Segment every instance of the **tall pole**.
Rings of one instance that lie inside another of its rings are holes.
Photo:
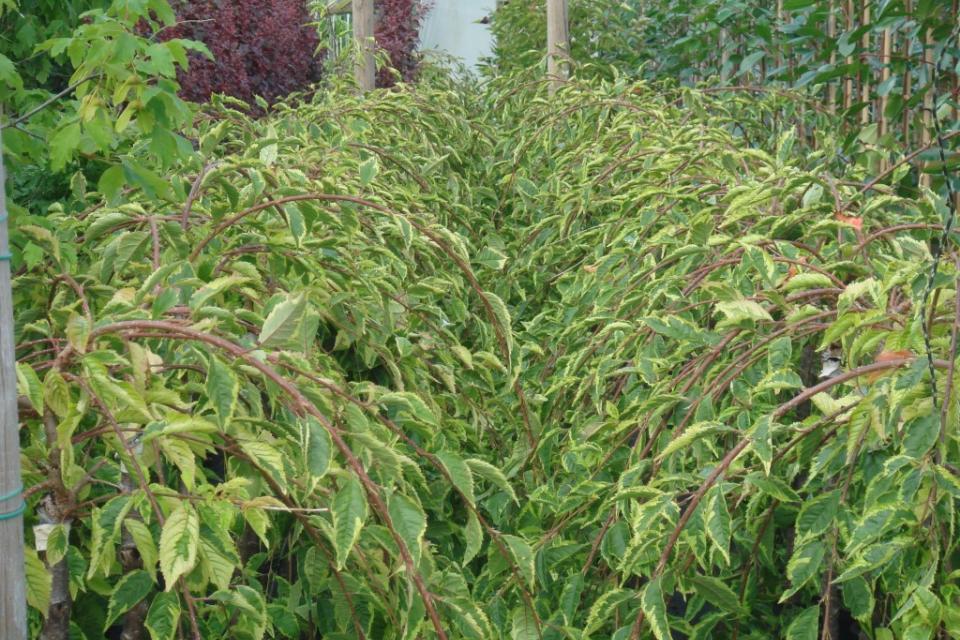
[[[375,88],[376,71],[375,56],[375,42],[374,37],[375,25],[374,0],[352,0],[352,19],[354,38],[360,51],[356,62],[355,75],[358,87],[364,92],[370,91]]]
[[[870,49],[871,43],[870,32],[868,28],[864,33],[862,37],[862,60],[866,70],[861,72],[860,89],[860,99],[864,106],[860,113],[860,118],[861,124],[865,125],[869,124],[872,116],[871,111],[872,102],[871,97],[871,85],[872,71],[870,67]],[[870,0],[863,0],[862,7],[862,24],[865,28],[870,24],[871,14]]]
[[[550,82],[550,94],[555,93],[562,85],[568,76],[569,52],[569,38],[567,0],[547,0],[547,75]]]
[[[828,37],[831,42],[835,41],[837,29],[836,12],[835,0],[830,0],[827,21],[827,31]],[[833,81],[828,81],[827,99],[829,112],[832,114],[836,114],[837,92],[837,84]],[[830,62],[831,68],[835,66],[837,59],[837,55],[835,47],[831,49],[830,58]]]
[[[10,255],[5,198],[5,177],[2,154],[0,149],[0,404],[0,516],[0,638],[7,640],[27,640],[24,563],[23,504],[20,468],[20,449],[17,407],[17,383],[15,365],[15,348]]]

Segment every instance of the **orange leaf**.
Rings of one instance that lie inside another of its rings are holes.
[[[909,350],[903,350],[891,351],[883,350],[874,359],[874,363],[878,363],[891,362],[915,357],[915,354]],[[890,372],[888,370],[874,372],[866,376],[869,382],[873,382]]]
[[[863,226],[863,221],[862,217],[852,216],[848,216],[838,212],[835,215],[835,219],[840,222],[847,224],[853,227],[858,231],[861,231]]]
[[[915,354],[909,350],[888,351],[884,350],[879,353],[873,361],[877,363],[913,358]]]

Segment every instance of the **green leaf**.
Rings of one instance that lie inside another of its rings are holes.
[[[23,87],[23,83],[22,79],[16,70],[16,66],[12,60],[4,54],[0,54],[0,82],[19,92]],[[3,9],[4,5],[0,2],[0,17],[4,13]],[[10,9],[16,7],[15,3]]]
[[[519,192],[526,197],[532,199],[536,198],[540,190],[536,184],[527,178],[519,175],[516,179],[516,185]]]
[[[368,186],[375,178],[378,172],[378,161],[376,156],[372,156],[360,164],[359,170],[361,185],[364,186]]]
[[[32,367],[25,363],[16,363],[16,371],[18,386],[18,393],[24,396],[29,400],[31,405],[38,415],[43,415],[44,407],[44,388],[43,384]]]
[[[64,126],[55,133],[50,139],[49,144],[51,163],[51,169],[55,172],[61,171],[72,157],[80,143],[81,137],[81,126],[79,122],[74,122]]]
[[[154,586],[153,581],[149,573],[141,569],[135,569],[122,577],[117,583],[111,593],[109,600],[107,616],[104,625],[104,632],[121,616],[146,597]]]
[[[307,466],[310,473],[317,478],[323,477],[328,472],[332,457],[332,444],[330,435],[326,428],[311,416],[306,419],[309,430],[309,441],[307,451]]]
[[[584,628],[585,635],[591,635],[600,629],[614,617],[617,607],[635,596],[632,592],[622,589],[609,589],[597,598],[591,606]]]
[[[259,158],[262,163],[268,166],[272,166],[276,162],[278,155],[278,145],[275,143],[264,146],[259,153]]]
[[[708,536],[722,556],[728,565],[730,562],[730,546],[732,535],[732,526],[731,519],[724,496],[718,487],[714,487],[710,493],[705,515],[705,523]]]
[[[418,420],[432,426],[438,426],[437,418],[427,404],[416,394],[409,392],[388,392],[380,396],[379,401],[388,406],[401,413],[406,413],[412,416]]]
[[[644,589],[641,599],[641,608],[652,631],[657,640],[671,640],[672,637],[669,626],[664,596],[662,589],[662,577],[658,576],[649,582]]]
[[[483,532],[479,520],[474,512],[470,511],[467,519],[467,523],[464,529],[465,539],[466,543],[462,562],[462,566],[466,566],[479,552],[482,546],[483,540]]]
[[[842,584],[842,592],[844,604],[852,616],[856,619],[865,623],[869,623],[874,610],[875,602],[873,591],[869,583],[863,577],[857,577]]]
[[[473,261],[475,263],[486,268],[497,271],[502,270],[506,264],[508,259],[506,255],[500,251],[491,247],[485,247]]]
[[[521,538],[510,534],[503,534],[502,538],[509,550],[521,574],[528,584],[528,588],[535,589],[535,582],[534,555],[529,544]]]
[[[145,625],[150,634],[152,640],[174,640],[178,635],[179,620],[181,613],[179,597],[176,593],[167,592],[158,594],[154,599],[150,607],[146,618]]]
[[[738,300],[718,303],[716,306],[716,310],[725,316],[724,320],[719,324],[724,326],[733,325],[739,325],[743,323],[751,324],[762,321],[772,321],[773,319],[767,311],[756,301],[742,299]]]
[[[796,522],[796,530],[798,539],[803,539],[818,536],[826,531],[836,517],[839,506],[840,498],[840,490],[833,490],[805,502],[798,515]]]
[[[245,440],[240,442],[240,446],[243,451],[256,465],[269,474],[282,487],[286,487],[286,475],[284,466],[283,457],[277,449],[267,443],[257,441]]]
[[[719,579],[709,576],[693,576],[689,581],[697,594],[712,604],[729,613],[740,615],[744,613],[744,608],[741,604],[737,595],[732,589]]]
[[[61,523],[54,525],[48,536],[46,552],[46,561],[49,566],[53,566],[60,562],[66,555],[69,549],[69,533],[70,525]]]
[[[180,502],[167,519],[163,527],[160,538],[159,553],[160,568],[165,580],[167,591],[175,587],[177,579],[192,570],[196,563],[199,538],[199,518],[193,507],[185,502]]]
[[[396,493],[390,497],[388,510],[395,529],[410,551],[415,566],[419,566],[423,539],[426,530],[427,522],[426,517],[420,505],[404,495]]]
[[[465,461],[473,473],[485,479],[493,484],[507,494],[514,502],[520,504],[513,488],[501,470],[495,466],[483,460],[475,458],[470,458]]]
[[[804,272],[796,275],[789,279],[784,285],[784,290],[790,292],[802,290],[815,289],[832,288],[836,286],[830,278],[823,274],[815,272]]]
[[[58,417],[62,418],[66,416],[73,405],[72,394],[69,386],[61,373],[54,368],[51,368],[44,377],[43,386],[44,399],[46,404]]]
[[[120,196],[125,182],[123,168],[118,165],[114,165],[105,170],[101,175],[98,182],[98,190],[103,193],[108,203],[116,203]],[[89,231],[86,235],[87,242],[90,242]],[[124,214],[119,215],[126,217]]]
[[[215,297],[222,294],[227,291],[248,281],[248,278],[235,275],[230,275],[217,278],[205,284],[191,295],[190,304],[191,309],[196,310],[204,306]]]
[[[353,547],[359,537],[363,525],[367,517],[367,503],[365,493],[358,479],[351,476],[344,481],[334,498],[332,506],[332,513],[335,551],[338,569],[343,569]]]
[[[470,467],[461,457],[449,452],[439,452],[436,456],[448,473],[454,485],[470,504],[475,504],[476,502],[474,491],[474,485],[472,472]]]
[[[781,604],[796,593],[812,578],[819,573],[826,551],[826,546],[816,539],[795,550],[787,566],[787,576],[791,584],[791,588],[784,592],[780,599]]]
[[[513,613],[511,620],[510,640],[539,640],[540,636],[538,632],[536,621],[531,611],[525,606],[519,606]]]
[[[819,606],[813,606],[806,609],[797,616],[790,624],[786,632],[785,640],[817,640],[819,631],[819,626],[820,610]]]
[[[937,441],[940,433],[940,414],[936,411],[927,416],[909,421],[904,425],[903,454],[916,458],[921,457],[929,451]]]
[[[707,437],[722,433],[733,431],[731,427],[718,422],[706,421],[693,424],[683,431],[683,433],[670,441],[657,457],[661,460],[676,452],[687,448],[697,441]]]
[[[301,293],[290,297],[275,306],[265,320],[258,339],[261,346],[265,348],[285,348],[291,345],[298,346],[294,340],[298,337],[307,312],[307,300],[305,295]]]
[[[133,539],[135,545],[140,556],[143,567],[154,576],[155,574],[155,569],[159,559],[159,552],[155,541],[153,535],[148,526],[141,521],[133,518],[128,518],[124,520],[124,525]]]
[[[239,381],[231,369],[218,358],[211,356],[208,369],[206,383],[206,393],[217,417],[221,429],[226,429],[233,417],[237,405],[239,390]]]
[[[25,548],[25,587],[27,603],[42,614],[46,618],[50,604],[52,584],[52,576],[33,548]]]
[[[494,316],[501,332],[506,343],[507,357],[509,357],[513,347],[513,333],[511,317],[508,309],[506,305],[500,297],[490,292],[484,292],[484,296],[490,304]]]
[[[781,502],[787,503],[800,502],[802,497],[781,479],[775,476],[764,476],[758,473],[753,473],[746,478],[749,483],[757,487],[759,490]]]
[[[738,75],[741,75],[751,71],[761,59],[765,56],[765,52],[761,50],[762,51],[756,51],[744,57],[741,62]]]
[[[70,344],[78,353],[82,354],[86,353],[88,341],[91,329],[90,324],[85,317],[77,314],[73,314],[68,321],[65,329],[65,333]]]

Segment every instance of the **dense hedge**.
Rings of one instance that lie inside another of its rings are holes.
[[[107,628],[168,640],[191,628],[202,637],[451,638],[534,640],[649,637],[816,638],[822,625],[885,639],[960,635],[956,510],[958,503],[957,274],[953,244],[932,280],[929,240],[939,238],[941,202],[930,193],[907,199],[882,186],[863,187],[868,170],[838,162],[829,119],[819,122],[818,151],[801,148],[783,121],[802,106],[787,100],[757,100],[633,84],[574,83],[549,101],[542,84],[502,77],[480,92],[439,82],[359,97],[347,88],[276,108],[255,121],[221,100],[207,108],[192,132],[199,149],[150,194],[136,188],[111,200],[78,186],[76,199],[20,223],[20,234],[41,251],[19,268],[15,289],[30,526],[43,516],[57,523],[44,554],[27,553],[33,628],[54,624],[62,605],[43,618],[51,599],[72,594],[75,637],[99,638]]]

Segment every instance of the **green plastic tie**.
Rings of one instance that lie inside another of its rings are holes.
[[[0,521],[3,521],[15,518],[23,514],[26,508],[26,502],[21,502],[20,506],[16,509],[12,511],[5,513],[0,513]]]
[[[4,513],[0,513],[0,521],[3,521],[15,518],[19,516],[25,511],[26,507],[25,501],[21,500],[20,505],[12,511]],[[0,496],[0,503],[21,496],[23,487],[22,486],[4,495]]]
[[[0,496],[0,502],[3,502],[19,496],[22,492],[23,487],[21,486],[14,490],[4,495]]]

